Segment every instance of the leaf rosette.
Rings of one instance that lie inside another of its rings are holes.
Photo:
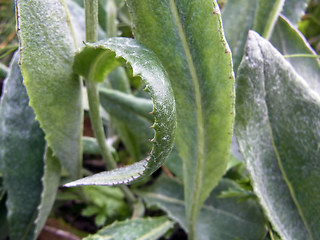
[[[85,47],[75,56],[74,71],[90,81],[102,82],[106,75],[118,66],[126,62],[132,66],[134,76],[140,76],[146,86],[145,89],[150,95],[153,101],[153,111],[151,112],[154,116],[154,123],[151,127],[155,130],[154,138],[150,140],[153,144],[152,149],[148,157],[131,165],[100,173],[69,183],[64,186],[70,187],[80,185],[114,185],[131,183],[151,174],[159,168],[160,168],[171,151],[173,145],[176,126],[176,115],[174,95],[166,72],[157,56],[150,50],[141,45],[133,39],[123,38],[109,38],[106,42],[92,43],[87,43]]]

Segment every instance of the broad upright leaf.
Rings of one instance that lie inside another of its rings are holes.
[[[186,0],[176,1],[172,0],[156,1],[127,0],[132,17],[134,36],[157,54],[168,73],[176,99],[178,121],[176,143],[184,165],[185,196],[187,205],[186,211],[189,219],[195,220],[197,214],[202,204],[216,185],[225,171],[227,164],[232,134],[232,128],[234,113],[234,81],[230,51],[224,37],[219,8],[216,1],[196,0]]]
[[[251,200],[239,202],[236,198],[223,199],[218,197],[222,192],[235,185],[231,180],[222,179],[216,188],[211,192],[210,196],[204,204],[200,212],[198,220],[196,224],[196,240],[226,240],[243,239],[254,240],[261,239],[265,235],[264,218],[262,211],[257,203]],[[179,223],[184,230],[188,231],[187,221],[185,215],[185,203],[183,200],[183,185],[175,179],[162,175],[153,185],[136,192],[145,200],[148,206],[156,206],[167,212],[169,217]]]
[[[175,103],[171,87],[166,73],[159,60],[153,52],[139,44],[135,40],[127,38],[109,38],[105,43],[88,44],[76,55],[74,70],[78,73],[86,77],[91,81],[100,81],[115,67],[126,60],[131,64],[134,75],[139,75],[146,85],[146,90],[150,95],[153,101],[153,107],[154,123],[152,127],[155,131],[154,138],[149,141],[153,142],[153,147],[148,157],[132,165],[106,172],[101,173],[73,182],[67,184],[66,186],[89,185],[111,185],[129,183],[151,174],[161,166],[172,149],[176,124],[176,116]],[[101,97],[107,97],[102,92]],[[141,105],[146,106],[145,102]],[[109,89],[109,97],[111,96]],[[147,110],[149,106],[147,103]]]
[[[232,52],[233,65],[235,74],[243,56],[245,43],[246,41],[249,29],[252,29],[254,22],[257,6],[258,5],[257,0],[228,0],[226,4],[223,8],[222,16],[223,24],[224,29],[227,40]]]
[[[282,11],[282,14],[295,26],[297,25],[298,21],[300,21],[302,16],[305,14],[305,10],[307,7],[310,1],[311,0],[286,0]]]
[[[289,57],[285,59],[291,63],[297,73],[308,83],[311,88],[315,90],[320,94],[320,66],[318,58],[313,58],[312,55],[315,56],[316,54],[309,44],[305,38],[287,19],[283,17],[279,17],[278,21],[275,27],[274,32],[271,38],[272,43],[283,55],[302,54],[311,55],[308,57]]]
[[[9,74],[4,83],[3,95],[0,107],[0,171],[3,175],[4,185],[7,190],[7,199],[8,219],[10,231],[10,239],[15,240],[33,239],[35,236],[34,232],[35,228],[34,224],[41,195],[42,189],[41,179],[43,175],[43,168],[44,166],[43,159],[45,148],[45,143],[43,131],[39,128],[39,123],[35,121],[35,116],[32,109],[29,105],[29,99],[22,81],[21,73],[18,65],[19,55],[15,54],[12,61]]]
[[[320,96],[295,72],[292,67],[272,45],[254,32],[250,32],[246,47],[245,56],[239,68],[237,83],[237,96],[236,131],[240,147],[245,159],[253,181],[254,188],[272,223],[283,239],[320,239],[320,210],[319,206],[320,198],[320,156],[319,152],[320,132]]]
[[[87,236],[84,240],[102,240],[100,239],[109,240],[127,240],[131,239],[140,240],[154,240],[158,239],[166,233],[170,229],[173,227],[173,223],[168,218],[164,217],[152,217],[154,218],[134,219],[121,222],[116,222],[111,225],[104,228],[100,230],[96,234]]]
[[[70,25],[70,21],[65,4],[63,0],[38,0],[34,1],[20,0],[16,0],[17,26],[18,34],[20,42],[20,61],[22,73],[24,80],[30,99],[30,104],[35,111],[36,117],[45,133],[48,146],[52,148],[54,154],[74,178],[80,177],[82,149],[81,151],[82,118],[81,95],[81,83],[78,77],[74,74],[72,69],[74,54],[74,41]]]

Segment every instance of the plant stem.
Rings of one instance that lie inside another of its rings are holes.
[[[108,169],[113,169],[117,167],[116,163],[113,158],[113,157],[106,144],[105,139],[105,135],[101,118],[99,110],[99,105],[100,107],[97,85],[92,79],[90,79],[86,81],[87,92],[88,96],[89,110],[90,118],[93,130],[99,146],[101,150],[101,154],[103,158],[103,159],[106,163]]]
[[[192,214],[189,224],[189,229],[188,240],[194,240],[195,238],[195,229],[196,219],[194,219],[194,216],[196,215]]]
[[[270,15],[266,23],[266,25],[264,31],[262,35],[265,39],[269,39],[270,38],[274,28],[276,22],[283,7],[285,0],[276,0],[275,4],[274,5]]]
[[[101,154],[109,170],[116,169],[117,165],[112,155],[107,146],[105,139],[106,139],[100,114],[99,108],[100,104],[98,92],[98,88],[97,84],[94,80],[89,78],[85,80],[87,89],[89,108],[89,113],[92,126],[93,130],[99,146],[101,150]],[[98,38],[98,0],[85,0],[85,7],[86,29],[86,42],[96,42]],[[137,201],[136,197],[134,195],[126,185],[119,185],[120,188],[129,202],[133,203]]]
[[[86,36],[86,41],[89,42],[97,42],[98,38],[98,0],[84,0],[85,10],[85,16]]]
[[[106,28],[107,35],[109,38],[112,37],[116,37],[117,35],[117,30],[118,32],[117,25],[117,8],[115,3],[114,0],[108,0],[107,3],[107,7],[106,5],[107,11],[107,30]]]

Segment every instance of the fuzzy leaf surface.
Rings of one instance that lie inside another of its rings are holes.
[[[236,131],[240,148],[246,160],[247,166],[252,178],[254,189],[267,213],[270,220],[283,239],[318,239],[320,235],[320,210],[319,206],[320,198],[320,164],[319,160],[320,124],[320,99],[318,94],[296,73],[292,67],[274,47],[252,30],[249,35],[244,58],[239,68],[237,83],[237,96]]]
[[[235,185],[232,181],[224,179],[219,182],[217,187],[211,192],[210,196],[202,207],[196,226],[196,240],[215,240],[248,239],[252,240],[261,239],[265,235],[264,218],[258,204],[252,200],[239,202],[236,198],[231,198],[225,199],[219,198],[220,193]],[[184,230],[188,231],[187,222],[185,212],[185,203],[183,199],[183,185],[175,179],[163,175],[151,186],[137,191],[138,195],[142,197],[146,202],[148,206],[157,206],[166,212],[170,218],[179,223]]]
[[[88,44],[76,55],[74,70],[92,81],[98,81],[102,79],[115,67],[125,60],[132,65],[133,75],[139,75],[146,84],[146,90],[150,95],[153,101],[153,109],[154,123],[152,127],[155,131],[154,137],[151,141],[153,145],[150,156],[132,165],[110,171],[99,173],[77,181],[66,184],[66,186],[89,185],[112,185],[125,183],[129,183],[151,174],[161,166],[171,151],[173,145],[176,122],[175,102],[167,74],[155,54],[132,39],[124,38],[109,38],[106,42],[93,44]]]
[[[100,240],[102,239],[107,240],[111,240],[115,239],[120,240],[136,239],[137,240],[154,240],[158,239],[166,233],[166,232],[173,227],[173,222],[166,217],[149,217],[151,218],[135,219],[129,220],[121,222],[116,222],[111,225],[104,228],[98,231],[98,233],[91,235],[83,240]]]
[[[41,127],[45,133],[45,137],[49,147],[53,150],[53,154],[61,161],[62,165],[66,168],[73,178],[77,178],[80,176],[82,152],[81,147],[82,121],[81,90],[81,83],[78,77],[74,74],[72,70],[75,47],[75,43],[73,37],[66,6],[63,0],[41,0],[34,1],[20,0],[16,0],[17,26],[18,34],[20,42],[20,61],[21,69],[27,91],[30,98],[30,104],[34,110]]]
[[[271,42],[283,55],[302,54],[316,55],[315,51],[311,47],[305,38],[286,18],[282,16],[278,20],[271,38]],[[309,84],[310,88],[314,89],[320,95],[320,66],[318,58],[306,57],[290,57],[286,59],[293,67],[298,74]]]
[[[224,37],[219,8],[216,1],[196,0],[188,0],[176,1],[172,0],[158,1],[150,1],[128,0],[127,3],[132,16],[134,37],[157,54],[169,75],[176,101],[178,118],[176,143],[180,156],[183,160],[186,207],[188,218],[194,221],[201,206],[211,191],[215,187],[225,171],[227,165],[232,134],[232,127],[234,115],[234,81],[230,51]]]
[[[35,238],[35,220],[42,190],[42,185],[41,181],[44,166],[43,159],[45,148],[44,134],[35,120],[35,116],[33,110],[29,105],[29,99],[25,88],[22,82],[23,79],[18,65],[19,55],[15,54],[11,63],[10,71],[4,82],[4,86],[0,109],[0,171],[3,175],[4,185],[7,190],[7,201],[8,219],[10,231],[10,239],[15,240],[23,240]]]

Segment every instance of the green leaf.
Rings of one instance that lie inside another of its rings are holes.
[[[320,83],[319,79],[320,73],[320,66],[318,58],[306,57],[290,57],[290,55],[295,54],[299,54],[316,55],[316,54],[302,34],[284,17],[279,17],[278,21],[275,27],[274,32],[271,38],[272,44],[284,55],[289,57],[285,59],[292,65],[295,70],[309,85],[309,86],[320,94]]]
[[[3,179],[4,178],[0,177],[0,227],[1,237],[5,239],[8,238],[9,234],[9,227],[7,217],[6,198],[6,193],[3,184]]]
[[[111,115],[111,123],[115,128],[117,132],[119,137],[130,154],[134,161],[139,161],[141,158],[141,153],[140,146],[145,146],[145,139],[141,145],[141,140],[139,144],[139,135],[141,134],[135,135],[133,132],[122,120],[122,122],[117,119],[113,119]],[[123,67],[119,67],[109,73],[106,84],[110,88],[124,92],[124,93],[131,94],[130,83],[125,70]],[[151,110],[153,106],[150,100]]]
[[[201,209],[198,220],[196,224],[196,239],[201,240],[207,239],[214,240],[253,239],[251,240],[261,239],[265,234],[264,217],[261,210],[256,202],[251,200],[239,202],[234,198],[224,199],[218,198],[221,192],[236,186],[232,181],[223,179],[216,188],[212,191],[210,196]],[[166,211],[169,217],[179,223],[184,230],[188,231],[187,221],[185,215],[185,203],[183,199],[183,187],[181,183],[175,179],[163,175],[158,178],[156,183],[149,187],[136,191],[146,202],[150,206],[157,206],[163,210]]]
[[[175,144],[165,163],[165,165],[179,180],[183,181],[183,164],[182,160],[179,155],[179,152],[176,145]]]
[[[146,141],[152,138],[153,134],[153,130],[150,127],[154,118],[152,114],[150,114],[153,110],[153,105],[151,100],[143,98],[134,97],[133,95],[120,92],[120,91],[104,88],[100,88],[99,94],[102,107],[110,114],[113,120],[112,122],[117,128],[118,132],[124,141],[126,147],[127,147],[135,161],[141,160],[140,148],[145,152],[150,151],[152,145]]]
[[[75,71],[84,76],[89,76],[89,81],[93,81],[97,79],[104,79],[105,74],[112,69],[110,66],[115,66],[119,64],[113,62],[124,61],[119,59],[121,57],[128,61],[132,66],[134,75],[139,75],[146,84],[146,90],[152,97],[154,106],[153,113],[155,121],[152,127],[156,131],[153,140],[152,138],[153,146],[150,156],[143,160],[132,165],[106,172],[101,173],[66,184],[67,187],[81,185],[110,185],[126,183],[134,181],[151,174],[161,166],[172,149],[174,135],[176,126],[175,103],[169,81],[166,73],[158,59],[152,52],[139,44],[134,39],[118,38],[110,38],[105,43],[90,44],[88,43],[75,58]],[[108,66],[103,65],[110,63]]]
[[[297,24],[301,19],[301,17],[305,14],[305,10],[307,7],[310,1],[311,0],[286,0],[282,12],[283,15],[295,26],[297,26]]]
[[[320,170],[319,153],[320,131],[319,127],[320,105],[319,95],[300,77],[278,51],[274,49],[270,43],[262,38],[256,32],[250,32],[246,48],[245,56],[239,68],[237,83],[237,96],[236,131],[240,147],[245,159],[253,181],[253,187],[268,215],[270,220],[283,239],[320,239],[320,210],[319,206],[320,198]]]
[[[143,98],[136,97],[130,94],[127,94],[120,91],[104,88],[100,88],[99,93],[101,104],[103,108],[113,116],[120,119],[122,118],[130,118],[130,115],[134,115],[150,123],[152,122],[154,118],[152,114],[153,109],[153,105],[151,100]]]
[[[177,114],[178,120],[176,142],[180,156],[183,160],[185,191],[185,195],[187,206],[186,210],[190,223],[195,220],[198,211],[203,203],[224,173],[227,165],[232,134],[232,127],[234,115],[234,83],[230,51],[224,37],[220,15],[220,11],[216,1],[200,1],[190,0],[176,1],[172,0],[160,1],[149,1],[127,0],[132,17],[134,37],[157,54],[168,73],[174,93],[177,107]]]
[[[131,93],[130,84],[129,80],[127,76],[125,68],[121,67],[119,67],[117,68],[111,72],[110,73],[107,78],[108,82],[110,86],[109,87],[113,89],[118,90],[125,93]]]
[[[7,190],[7,201],[8,219],[10,231],[10,239],[15,240],[34,239],[35,224],[34,224],[41,195],[42,189],[41,179],[43,175],[43,168],[44,166],[43,159],[45,147],[44,134],[35,120],[35,116],[31,107],[29,107],[29,99],[22,81],[21,73],[18,64],[19,55],[15,54],[11,63],[9,74],[5,80],[2,99],[0,107],[0,171],[3,175],[4,185]]]
[[[83,46],[83,42],[85,39],[85,13],[83,8],[78,5],[78,4],[71,0],[66,0],[66,1],[70,16],[70,19],[72,26],[77,46]]]
[[[66,7],[63,0],[48,0],[38,1],[16,0],[17,27],[20,44],[20,63],[25,85],[27,89],[30,100],[30,104],[34,110],[41,127],[45,133],[48,146],[53,149],[53,154],[60,160],[62,164],[74,178],[79,178],[81,171],[81,145],[82,123],[81,90],[81,83],[78,77],[73,73],[74,41]]]
[[[224,6],[222,14],[223,24],[224,29],[226,37],[232,52],[233,65],[235,73],[241,61],[244,52],[244,48],[246,41],[249,29],[252,29],[255,17],[255,12],[257,8],[258,2],[257,0],[228,0]]]
[[[115,239],[120,240],[134,239],[139,240],[154,240],[158,239],[166,233],[170,229],[173,227],[173,223],[165,217],[150,217],[150,218],[127,220],[123,222],[116,222],[111,225],[104,228],[100,230],[96,234],[88,236],[83,240],[106,240],[110,239],[111,240]]]
[[[117,219],[124,219],[130,215],[130,209],[129,205],[125,201],[124,196],[120,189],[115,187],[101,186],[84,186],[83,191],[90,203],[82,212],[82,215],[87,216],[97,215],[101,215],[110,223]],[[99,225],[105,225],[104,221],[103,223]]]
[[[0,63],[0,78],[5,78],[7,76],[9,69],[7,66],[2,63]]]
[[[38,215],[36,221],[36,225],[35,236],[39,235],[51,211],[56,198],[56,195],[60,182],[61,165],[58,159],[52,156],[52,150],[48,147],[45,154],[45,159],[44,174],[42,178],[42,182],[43,188],[41,195],[41,201],[38,207]]]
[[[258,5],[256,11],[255,19],[253,27],[254,28],[252,29],[261,34],[266,38],[268,39],[273,29],[279,15],[283,7],[285,0],[258,0]]]
[[[92,137],[88,137],[84,136],[83,138],[82,136],[83,153],[86,154],[101,154],[101,151],[99,147],[98,143],[96,139]],[[114,155],[116,154],[116,151],[111,144],[106,141],[107,147],[109,147],[109,150],[113,156]]]

